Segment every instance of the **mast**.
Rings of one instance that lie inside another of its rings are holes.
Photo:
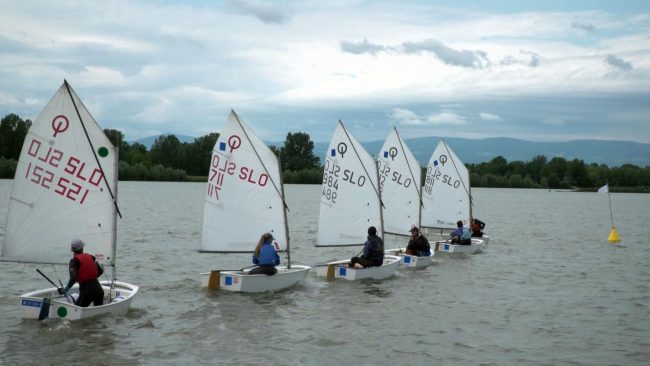
[[[284,190],[283,175],[281,163],[281,159],[278,157],[278,165],[280,180],[280,188],[282,197],[283,209],[284,224],[286,236],[287,265],[287,269],[291,269],[290,243],[290,237],[288,225],[288,220],[287,215],[288,207],[285,202],[285,195]]]
[[[118,181],[118,171],[119,151],[119,147],[116,147],[115,152],[116,152],[116,156],[113,163],[114,167],[113,182],[115,189],[114,196],[114,200],[115,204],[112,206],[113,216],[112,220],[113,222],[112,232],[111,265],[112,270],[111,281],[111,288],[114,288],[116,279],[116,273],[117,233],[117,216],[118,212],[117,207]]]
[[[377,192],[377,197],[379,201],[380,226],[382,243],[383,241],[384,243],[384,223],[383,216],[384,206],[382,200],[381,193],[382,189],[380,186]],[[378,186],[380,181],[379,170],[379,160],[378,158],[375,162],[376,171]]]

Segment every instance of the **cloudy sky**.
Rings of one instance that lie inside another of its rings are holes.
[[[545,0],[523,1],[365,1],[343,0],[311,1],[182,1],[162,0],[136,1],[64,1],[0,0],[0,114],[16,113],[24,118],[34,118],[66,78],[102,127],[122,130],[128,141],[167,132],[196,136],[218,131],[233,107],[264,141],[282,141],[288,132],[308,132],[314,141],[328,142],[339,118],[360,141],[384,140],[394,124],[405,138],[432,136],[476,138],[507,137],[538,141],[563,141],[579,139],[615,139],[650,143],[650,1]]]

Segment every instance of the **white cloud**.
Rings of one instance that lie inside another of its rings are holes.
[[[420,126],[429,125],[464,125],[467,121],[466,117],[463,116],[452,111],[444,111],[426,116],[419,116],[414,112],[407,109],[399,108],[394,108],[389,115],[391,119],[402,125]]]
[[[439,113],[431,115],[426,118],[426,121],[434,125],[463,125],[467,123],[466,117],[451,111],[444,111]]]
[[[404,125],[421,125],[422,123],[421,119],[413,112],[407,109],[399,108],[394,108],[389,115],[389,119],[396,121],[396,123]]]
[[[87,66],[84,71],[79,73],[79,80],[81,80],[83,85],[110,86],[123,86],[128,83],[126,78],[118,71],[110,68],[94,66]]]
[[[485,121],[500,121],[503,119],[499,116],[494,114],[491,114],[486,112],[482,112],[478,114],[480,118]]]

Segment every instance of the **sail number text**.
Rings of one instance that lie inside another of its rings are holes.
[[[383,193],[383,188],[387,180],[388,179],[393,182],[405,188],[409,188],[412,183],[412,179],[409,177],[404,178],[403,174],[397,171],[392,171],[391,167],[380,160],[379,175],[380,189]]]
[[[339,188],[339,179],[344,183],[350,184],[357,187],[363,187],[367,180],[365,175],[361,174],[357,174],[353,171],[348,169],[342,169],[340,166],[336,165],[334,161],[329,159],[326,159],[323,177],[323,188],[321,194],[324,199],[333,203],[336,203],[337,196],[337,192]]]
[[[94,168],[89,164],[76,157],[71,155],[66,158],[62,151],[52,147],[44,147],[41,141],[33,137],[26,154],[34,159],[29,160],[25,174],[25,179],[45,189],[52,190],[56,193],[64,197],[80,204],[84,203],[90,190],[94,187],[98,187],[103,177],[102,171],[98,168]]]
[[[432,192],[434,181],[438,181],[442,183],[447,185],[452,188],[457,189],[462,185],[460,180],[450,176],[446,174],[442,174],[441,170],[434,169],[430,164],[427,168],[427,172],[425,180],[425,184],[423,189],[425,193],[431,194]]]
[[[236,174],[239,179],[244,182],[262,187],[266,186],[268,183],[270,178],[267,173],[260,173],[251,168],[243,166],[238,168],[236,163],[219,156],[217,153],[212,158],[208,184],[207,197],[214,197],[218,202],[220,199],[219,195],[220,195],[225,175],[233,176]]]

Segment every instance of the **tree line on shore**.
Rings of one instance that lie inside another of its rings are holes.
[[[470,172],[471,187],[529,188],[576,189],[590,189],[601,186],[607,182],[612,187],[618,187],[622,190],[648,191],[650,186],[650,165],[644,168],[629,164],[611,168],[603,164],[585,164],[583,160],[575,159],[569,161],[562,157],[549,158],[539,155],[528,162],[516,161],[509,162],[502,156],[495,157],[491,161],[466,165]],[[207,181],[212,151],[219,136],[217,132],[194,139],[192,143],[182,143],[173,135],[164,135],[157,138],[149,150],[144,144],[126,142],[121,131],[113,129],[104,129],[105,133],[112,143],[119,148],[119,180],[164,181]],[[288,133],[282,147],[269,146],[280,158],[285,183],[302,184],[321,184],[323,175],[323,170],[318,157],[314,155],[314,145],[307,133]],[[31,124],[31,120],[23,120],[17,115],[12,113],[4,117],[0,122],[0,178],[13,178],[24,139]],[[426,167],[422,167],[423,177],[426,173]]]

